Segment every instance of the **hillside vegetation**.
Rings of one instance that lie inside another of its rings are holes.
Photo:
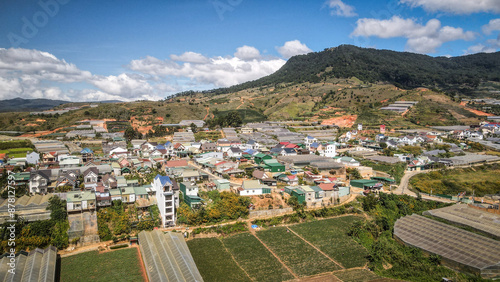
[[[410,53],[361,48],[345,45],[324,50],[325,51],[292,57],[279,71],[264,78],[227,88],[200,92],[189,91],[177,94],[162,101],[140,101],[127,103],[101,104],[91,109],[88,104],[76,103],[83,107],[61,115],[30,116],[28,112],[0,113],[0,130],[31,132],[43,130],[52,131],[62,135],[72,129],[75,122],[88,119],[107,119],[123,123],[115,129],[122,132],[129,125],[145,134],[161,123],[176,123],[185,119],[202,119],[213,125],[217,124],[232,112],[237,112],[243,123],[270,120],[291,120],[335,125],[337,120],[351,119],[348,127],[355,123],[361,123],[368,128],[384,124],[390,129],[397,128],[401,129],[429,126],[453,125],[477,123],[485,118],[472,113],[459,104],[460,98],[488,94],[492,98],[500,88],[500,52],[489,54],[478,54],[453,58],[435,57]],[[404,115],[380,110],[382,106],[401,100],[420,101],[417,105]],[[77,104],[70,103],[56,107],[60,108]]]

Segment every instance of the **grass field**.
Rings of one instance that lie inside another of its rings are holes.
[[[187,244],[200,273],[205,281],[251,281],[241,268],[236,263],[232,258],[230,253],[224,248],[224,246],[220,240],[216,238],[207,238],[205,239],[196,239],[187,241]]]
[[[6,153],[10,158],[17,158],[26,157],[26,152],[29,151],[33,151],[33,149],[31,148],[11,148],[13,149],[8,149],[0,150],[0,154]]]
[[[100,254],[96,251],[88,252],[67,257],[61,259],[61,282],[112,281],[144,281],[140,269],[140,263],[138,253],[136,248],[129,248]]]
[[[297,275],[303,277],[336,270],[341,269],[337,265],[301,239],[291,232],[287,232],[286,227],[276,227],[263,231],[257,232],[257,236],[269,247],[273,250],[282,261]]]
[[[354,216],[347,216],[343,217],[328,219],[290,226],[290,229],[296,232],[306,240],[311,243],[332,258],[341,264],[346,268],[358,267],[362,267],[368,262],[366,258],[368,254],[364,248],[347,235],[348,230],[353,223],[364,219]]]
[[[423,174],[416,175],[410,179],[410,183],[414,189],[421,192],[430,193],[432,188],[432,194],[437,194],[456,195],[466,190],[468,196],[472,195],[473,191],[476,196],[482,196],[488,194],[493,194],[498,193],[498,187],[500,187],[500,165],[496,164],[467,168],[462,168],[440,171],[435,171]]]
[[[368,281],[379,279],[381,279],[382,278],[378,276],[372,272],[368,270],[360,269],[351,269],[353,270],[348,270],[334,273],[335,276],[341,280],[345,282],[349,282]]]
[[[248,233],[243,233],[223,239],[223,242],[226,247],[232,254],[239,264],[249,275],[255,281],[283,281],[293,279],[293,276],[254,236]]]

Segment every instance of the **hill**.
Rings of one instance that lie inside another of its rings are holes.
[[[410,89],[418,87],[438,88],[444,90],[466,94],[477,88],[482,81],[500,81],[500,52],[488,54],[482,53],[456,57],[433,57],[425,55],[406,52],[400,52],[367,48],[362,48],[350,45],[343,45],[327,49],[321,52],[315,52],[290,58],[284,66],[276,72],[266,77],[227,88],[218,89],[206,92],[212,94],[218,94],[234,92],[252,88],[283,83],[291,83],[295,84],[306,82],[316,83],[331,78],[345,78],[356,77],[361,80],[369,83],[386,82],[404,89]]]
[[[39,111],[42,110],[47,110],[62,104],[68,103],[68,101],[57,100],[43,99],[31,99],[16,98],[8,100],[0,100],[0,112],[26,111],[33,110]]]

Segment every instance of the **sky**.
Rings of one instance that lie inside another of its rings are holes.
[[[15,98],[43,98],[73,101],[133,100],[160,100],[178,92],[190,90],[205,90],[229,86],[260,78],[277,71],[291,56],[316,52],[343,44],[350,44],[361,47],[413,52],[435,56],[460,56],[483,52],[496,52],[500,50],[500,0],[299,0],[295,1],[225,0],[153,0],[143,1],[121,0],[84,0],[1,0],[0,5],[0,100]]]

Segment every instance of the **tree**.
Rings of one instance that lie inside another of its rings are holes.
[[[360,173],[358,169],[354,168],[348,168],[347,167],[346,172],[349,176],[350,181],[351,180],[356,179],[361,179],[363,178]]]
[[[51,211],[51,219],[55,221],[63,221],[67,220],[66,201],[61,199],[57,196],[53,196],[49,199],[49,203],[46,209]]]
[[[197,128],[199,128],[195,125],[197,124],[191,123],[190,126],[192,132],[195,133],[197,132]]]

